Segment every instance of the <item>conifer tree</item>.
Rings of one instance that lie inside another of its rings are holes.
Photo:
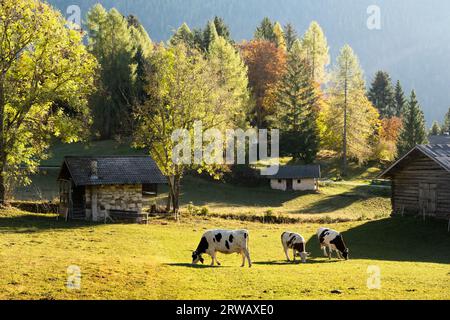
[[[228,42],[232,44],[234,44],[234,42],[232,38],[231,39],[231,35],[229,27],[221,17],[216,16],[213,21],[218,35],[223,38]]]
[[[398,146],[399,156],[403,155],[419,144],[423,144],[427,142],[425,123],[424,115],[422,110],[417,99],[414,89],[411,93],[410,98],[407,104],[404,112],[403,121],[403,127],[398,142]]]
[[[210,21],[205,28],[203,35],[203,43],[202,47],[203,51],[207,52],[212,42],[214,42],[219,36],[216,29],[214,21]]]
[[[327,80],[326,68],[330,62],[329,50],[326,38],[319,24],[315,21],[313,21],[304,35],[302,41],[302,47],[304,48],[306,57],[308,61],[311,66],[311,71],[313,76],[313,80],[321,84],[325,83]]]
[[[372,103],[378,110],[382,118],[390,118],[397,115],[396,109],[394,89],[391,82],[391,79],[388,73],[383,71],[378,71],[375,76],[368,93],[368,98]]]
[[[450,107],[449,109],[445,116],[443,124],[441,130],[442,134],[445,134],[450,132]]]
[[[296,31],[294,26],[290,23],[288,23],[284,28],[284,36],[287,50],[290,51],[294,43],[298,38],[298,36],[297,31]]]
[[[189,48],[193,48],[195,43],[194,39],[194,35],[187,24],[183,23],[176,31],[173,35],[169,42],[173,46],[175,46],[179,44],[183,44],[187,47]]]
[[[267,17],[265,17],[257,28],[254,35],[254,39],[257,40],[264,40],[268,41],[273,42],[275,43],[276,39],[276,37],[274,33],[274,23]]]
[[[406,104],[406,100],[400,81],[398,80],[395,87],[395,116],[398,117],[402,117],[404,109]]]
[[[364,77],[357,57],[350,46],[345,45],[341,50],[336,62],[332,75],[332,80],[329,89],[329,108],[326,113],[325,118],[328,146],[332,149],[338,151],[342,156],[342,175],[345,176],[347,172],[348,157],[358,160],[360,163],[366,161],[372,153],[371,146],[371,141],[379,121],[379,114],[367,98]]]
[[[286,44],[284,36],[284,32],[279,22],[276,22],[274,26],[274,28],[273,32],[275,36],[275,43],[277,46],[278,47],[283,50],[286,50]]]
[[[279,112],[281,115],[280,127],[282,135],[281,144],[281,154],[291,156],[297,160],[301,160],[306,163],[311,163],[315,160],[319,147],[319,132],[317,124],[318,110],[318,102],[320,95],[318,86],[314,82],[311,77],[311,72],[309,64],[302,56],[301,46],[294,45],[287,58],[286,71],[279,86],[278,97],[277,101]]]
[[[436,121],[434,121],[432,126],[430,130],[430,135],[432,136],[436,136],[441,134],[441,128],[438,122]]]

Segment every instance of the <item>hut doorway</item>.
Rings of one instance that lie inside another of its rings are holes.
[[[293,190],[293,179],[287,179],[287,190]]]
[[[436,214],[437,202],[437,185],[435,184],[420,183],[419,186],[419,203],[420,213],[424,213],[430,215],[434,215]]]
[[[72,189],[72,198],[71,196],[72,203],[71,218],[74,219],[84,219],[85,217],[85,206],[86,202],[85,191],[85,186],[74,186]]]

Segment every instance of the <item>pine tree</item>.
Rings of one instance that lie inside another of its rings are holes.
[[[210,21],[205,28],[204,32],[203,33],[203,42],[202,49],[206,52],[208,52],[209,48],[211,43],[216,40],[219,36],[214,23],[213,21]]]
[[[298,46],[293,46],[287,60],[286,71],[280,83],[277,97],[278,111],[281,116],[280,127],[282,131],[281,148],[281,154],[291,156],[297,160],[301,160],[306,163],[311,163],[315,160],[319,147],[319,132],[317,124],[319,93],[319,89],[314,83],[311,77],[311,71],[307,61],[302,56],[301,48]]]
[[[441,128],[438,122],[436,121],[434,121],[430,130],[430,135],[432,136],[436,136],[441,134]]]
[[[288,23],[284,28],[284,36],[287,50],[290,51],[294,43],[298,38],[298,36],[297,31],[296,31],[294,26],[290,23]]]
[[[410,98],[407,104],[404,112],[403,121],[403,126],[402,131],[400,135],[398,143],[398,147],[399,155],[402,156],[403,155],[419,144],[423,144],[427,142],[426,134],[425,121],[423,112],[417,100],[416,94],[414,90],[411,93]]]
[[[218,35],[223,38],[228,42],[232,44],[234,44],[234,42],[231,36],[230,30],[228,26],[223,19],[223,18],[216,16],[214,19],[214,24]]]
[[[342,157],[342,175],[346,175],[347,170],[348,156],[361,162],[367,160],[372,153],[371,146],[371,140],[378,124],[379,114],[367,98],[363,73],[357,57],[350,46],[345,45],[341,50],[336,62],[332,76],[332,80],[329,89],[330,104],[329,109],[325,112],[326,136],[326,140],[329,147],[341,153]]]
[[[383,71],[378,71],[375,76],[368,93],[368,98],[372,103],[378,110],[382,118],[390,118],[396,115],[395,96],[394,89],[391,82],[391,79],[388,73]]]
[[[401,85],[400,81],[398,80],[395,87],[395,116],[398,117],[402,117],[406,103],[406,99]]]
[[[249,103],[249,95],[248,85],[247,68],[239,53],[235,49],[233,45],[228,42],[225,38],[218,36],[211,44],[209,49],[208,60],[218,82],[219,86],[218,90],[222,91],[228,105],[224,111],[229,113],[228,119],[234,119],[234,123],[239,127],[243,127]]]
[[[284,36],[284,32],[279,22],[276,22],[274,26],[274,28],[273,32],[275,36],[275,43],[277,46],[278,47],[283,50],[286,50],[286,44]]]
[[[321,84],[325,83],[327,81],[326,68],[330,62],[329,50],[326,38],[319,24],[315,21],[313,21],[303,37],[302,42],[302,47],[304,48],[307,60],[311,66],[311,70],[314,80],[315,81]]]
[[[276,37],[274,33],[274,23],[267,17],[265,17],[257,28],[254,35],[254,39],[257,40],[264,40],[268,41],[273,42],[275,43],[276,39]]]
[[[194,39],[194,35],[187,24],[183,23],[176,31],[173,35],[172,37],[169,41],[172,46],[175,46],[182,43],[186,45],[189,48],[193,48],[195,43]]]
[[[114,8],[107,12],[101,5],[97,4],[88,13],[87,21],[89,36],[89,46],[90,50],[96,57],[101,66],[99,89],[91,98],[91,104],[93,107],[94,121],[94,125],[99,131],[102,138],[110,138],[116,134],[131,134],[133,118],[131,113],[134,101],[134,89],[135,71],[134,58],[136,51],[136,44],[132,36],[127,19],[119,12]]]
[[[448,134],[450,131],[450,107],[449,109],[445,116],[443,124],[441,130],[442,134]]]

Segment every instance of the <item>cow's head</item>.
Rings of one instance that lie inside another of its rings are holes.
[[[307,258],[312,254],[308,252],[298,252],[297,255],[298,256],[301,258],[302,263],[306,263],[307,262]]]
[[[201,254],[197,253],[197,251],[194,251],[192,254],[192,264],[197,264],[199,262],[204,263],[204,259],[202,258]]]
[[[350,259],[349,258],[349,250],[347,247],[342,253],[342,255],[345,259],[346,260]]]

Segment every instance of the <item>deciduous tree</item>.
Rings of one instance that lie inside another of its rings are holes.
[[[277,86],[285,70],[286,56],[285,52],[276,46],[273,42],[267,41],[253,41],[245,43],[240,46],[242,56],[248,68],[249,85],[255,101],[255,107],[250,116],[251,124],[259,128],[269,128],[271,120],[270,118],[275,112],[275,105],[274,101],[276,96]]]
[[[61,14],[45,3],[37,0],[1,0],[0,5],[0,205],[4,204],[8,184],[17,181],[26,183],[30,181],[23,174],[34,172],[41,159],[46,157],[51,136],[56,136],[66,142],[76,142],[85,135],[90,122],[86,98],[93,88],[93,81],[96,65],[95,59],[86,49],[82,42],[82,36],[79,31],[73,30],[66,26],[67,22]]]
[[[302,46],[304,50],[306,57],[308,61],[311,66],[311,71],[313,76],[313,80],[321,84],[325,83],[327,80],[327,75],[326,68],[330,63],[329,49],[328,47],[327,40],[322,29],[319,24],[314,20],[310,25],[308,29],[305,33],[302,40]]]
[[[360,163],[367,160],[373,153],[371,139],[376,132],[379,125],[379,114],[367,98],[363,73],[357,57],[350,46],[345,45],[341,50],[333,70],[331,83],[329,89],[329,106],[326,111],[325,122],[327,127],[326,132],[326,138],[329,147],[334,150],[339,151],[342,157],[342,175],[346,175],[347,171],[348,157],[358,160]]]

